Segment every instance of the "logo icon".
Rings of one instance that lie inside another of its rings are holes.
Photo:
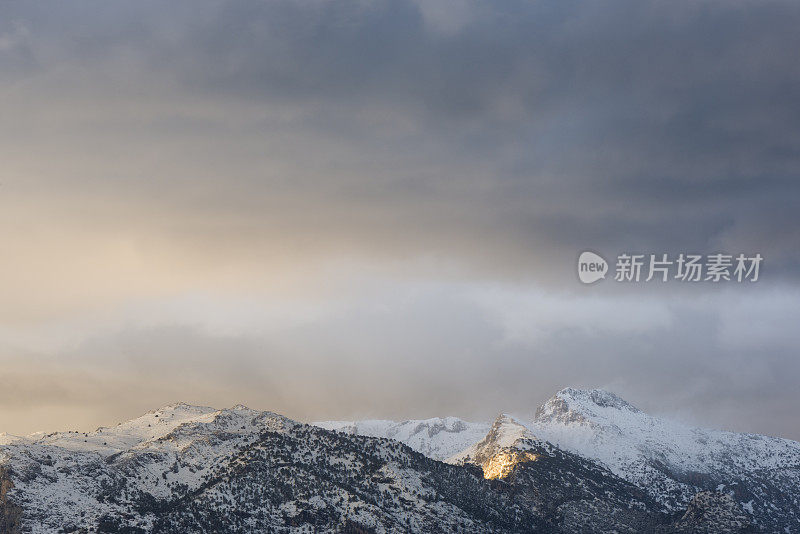
[[[608,268],[608,263],[599,255],[590,251],[585,251],[580,254],[578,261],[578,276],[581,282],[585,284],[590,284],[605,278]]]

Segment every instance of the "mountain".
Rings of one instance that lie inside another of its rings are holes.
[[[559,525],[565,532],[600,533],[614,532],[619,533],[655,532],[668,526],[669,517],[662,508],[643,491],[620,478],[596,463],[560,449],[534,436],[526,427],[507,415],[501,415],[495,421],[485,437],[460,453],[449,458],[448,462],[460,465],[473,464],[480,466],[486,478],[502,480],[522,500],[540,516]]]
[[[87,433],[65,432],[18,437],[0,434],[0,530],[3,534],[98,533],[189,533],[336,532],[363,533],[426,532],[505,533],[703,533],[797,532],[798,444],[787,440],[692,429],[651,418],[610,392],[565,389],[544,404],[531,422],[501,414],[492,424],[470,423],[451,418],[405,421],[324,422],[317,427],[242,406],[220,410],[183,404],[170,405],[119,425]]]
[[[176,403],[117,426],[88,433],[67,432],[4,438],[0,447],[0,531],[6,534],[80,533],[99,532],[135,534],[151,533],[362,532],[574,532],[595,521],[594,512],[598,506],[623,513],[630,505],[640,508],[640,517],[661,521],[660,512],[641,500],[632,500],[614,485],[622,482],[606,472],[601,485],[583,478],[586,472],[569,473],[570,466],[547,467],[557,486],[587,486],[587,491],[540,496],[530,481],[537,476],[522,464],[493,477],[471,464],[456,465],[435,461],[394,440],[335,432],[239,406],[222,411]],[[565,516],[561,510],[573,503],[583,514]]]
[[[467,469],[432,460],[395,441],[342,434],[299,423],[276,414],[251,410],[242,406],[221,411],[178,404],[168,406],[127,423],[85,434],[70,432],[5,439],[0,449],[0,530],[3,534],[73,532],[161,533],[224,532],[521,532],[546,531],[550,528],[530,510],[515,502],[513,495],[494,490],[478,469]]]
[[[537,409],[532,421],[524,421],[502,414],[495,422],[487,435],[444,460],[454,464],[474,463],[488,473],[500,473],[521,462],[527,468],[543,464],[526,462],[527,455],[543,450],[559,456],[569,454],[586,462],[585,467],[597,467],[633,486],[646,495],[640,500],[652,500],[662,512],[676,518],[667,528],[680,532],[743,532],[750,531],[800,533],[800,443],[782,438],[701,429],[650,416],[616,395],[607,391],[566,388],[560,391]],[[570,470],[577,472],[578,462]]]
[[[729,494],[755,523],[766,532],[800,532],[800,443],[780,438],[701,429],[650,416],[612,393],[601,390],[581,390],[568,388],[560,391],[537,410],[533,421],[525,424],[533,434],[565,450],[598,462],[620,477],[647,491],[652,497],[672,510],[685,509],[699,492],[718,492]]]
[[[411,420],[400,422],[384,420],[340,421],[331,421],[317,422],[312,424],[327,429],[357,435],[388,438],[402,442],[416,451],[436,460],[443,460],[461,451],[484,437],[490,428],[489,424],[467,422],[454,417]]]

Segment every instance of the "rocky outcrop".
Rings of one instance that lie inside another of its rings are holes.
[[[10,490],[14,488],[14,484],[11,478],[9,470],[0,465],[0,532],[7,534],[16,534],[20,533],[22,509],[10,498],[9,494]]]
[[[753,533],[758,531],[749,518],[730,495],[726,493],[709,491],[699,493],[693,498],[684,515],[674,524],[674,532],[678,533],[707,534],[746,534]]]

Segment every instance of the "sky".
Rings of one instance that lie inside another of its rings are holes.
[[[65,3],[2,2],[0,18],[0,431],[19,433],[107,426],[176,400],[219,407],[242,403],[304,420],[371,417],[416,418],[449,415],[485,421],[504,411],[530,418],[537,406],[563,387],[606,387],[648,412],[708,427],[800,438],[800,208],[800,4],[792,1],[620,1],[324,0],[124,2],[80,1]],[[576,257],[586,249],[612,261],[623,252],[760,254],[765,258],[756,283],[579,283]]]

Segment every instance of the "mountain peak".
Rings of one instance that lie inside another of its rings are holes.
[[[499,453],[509,450],[525,451],[540,441],[530,432],[527,427],[508,414],[500,414],[495,420],[488,432],[481,440],[470,447],[447,459],[448,462],[457,464],[471,462],[483,466]]]
[[[581,403],[591,403],[604,408],[613,408],[635,412],[639,412],[638,409],[614,393],[603,389],[587,389],[565,388],[556,394],[556,397],[570,400]]]
[[[179,401],[165,405],[160,408],[147,412],[144,416],[162,416],[166,415],[171,416],[175,415],[190,414],[198,415],[210,413],[218,411],[214,408],[206,406],[194,405]]]
[[[559,421],[563,423],[584,423],[603,412],[616,411],[635,413],[641,413],[637,408],[612,392],[601,389],[587,389],[565,388],[557,393],[537,409],[535,416],[535,421]]]
[[[696,492],[717,488],[736,487],[733,493],[738,503],[750,516],[768,521],[776,521],[765,531],[776,532],[783,530],[783,517],[775,519],[778,495],[791,495],[797,484],[797,478],[778,479],[771,474],[779,470],[788,473],[788,467],[795,465],[800,457],[800,443],[769,437],[701,429],[668,419],[657,418],[640,411],[613,393],[601,390],[584,390],[568,388],[559,392],[539,408],[529,428],[539,437],[566,451],[596,461],[618,476],[647,491],[655,499],[670,510],[685,509]],[[698,503],[696,515],[703,515],[705,510],[726,510],[724,503],[705,500]],[[768,499],[745,487],[754,488],[769,484],[773,492]],[[781,506],[787,510],[797,506],[787,499]]]

